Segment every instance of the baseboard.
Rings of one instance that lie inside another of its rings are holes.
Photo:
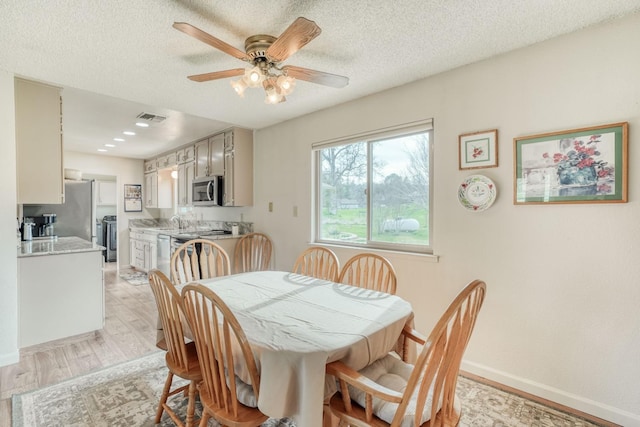
[[[19,361],[20,354],[18,349],[15,350],[17,351],[10,353],[8,353],[0,354],[0,367],[18,363]]]
[[[608,426],[640,427],[640,414],[636,414],[598,402],[539,383],[519,377],[482,365],[473,362],[463,361],[461,369],[472,374],[490,380],[488,381],[498,388],[515,389],[516,393],[520,392],[529,395],[528,398],[538,398],[543,403],[588,419],[592,418],[594,422]]]

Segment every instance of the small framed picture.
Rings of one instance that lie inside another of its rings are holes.
[[[124,212],[142,212],[142,186],[139,184],[124,184]]]
[[[498,167],[498,133],[497,129],[489,130],[463,134],[459,136],[459,169],[473,169]]]
[[[514,204],[588,203],[618,203],[627,201],[627,152],[628,124],[624,122],[514,138]]]

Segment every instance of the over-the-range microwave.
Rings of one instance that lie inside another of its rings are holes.
[[[223,176],[209,176],[196,179],[193,180],[192,187],[192,198],[194,206],[222,206],[223,190],[224,192],[223,183]]]

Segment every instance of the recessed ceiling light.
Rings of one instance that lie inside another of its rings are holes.
[[[109,150],[103,149],[99,149],[96,151],[101,152],[106,152]]]
[[[113,144],[112,144],[104,144],[105,148],[106,147],[112,148],[117,146]]]
[[[126,141],[122,138],[113,138],[114,141],[121,142],[123,142]]]
[[[129,131],[124,131],[123,134],[131,136],[134,136],[135,134],[135,132]]]
[[[149,125],[149,124],[141,122],[136,122],[135,125],[141,127],[145,128],[150,126]]]

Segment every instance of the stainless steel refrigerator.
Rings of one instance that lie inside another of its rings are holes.
[[[96,233],[95,201],[93,188],[95,184],[93,180],[76,181],[72,180],[65,180],[65,202],[61,204],[23,205],[23,215],[26,217],[37,217],[51,213],[56,214],[56,221],[54,224],[54,235],[61,237],[72,236],[76,236],[89,241],[96,241]]]

